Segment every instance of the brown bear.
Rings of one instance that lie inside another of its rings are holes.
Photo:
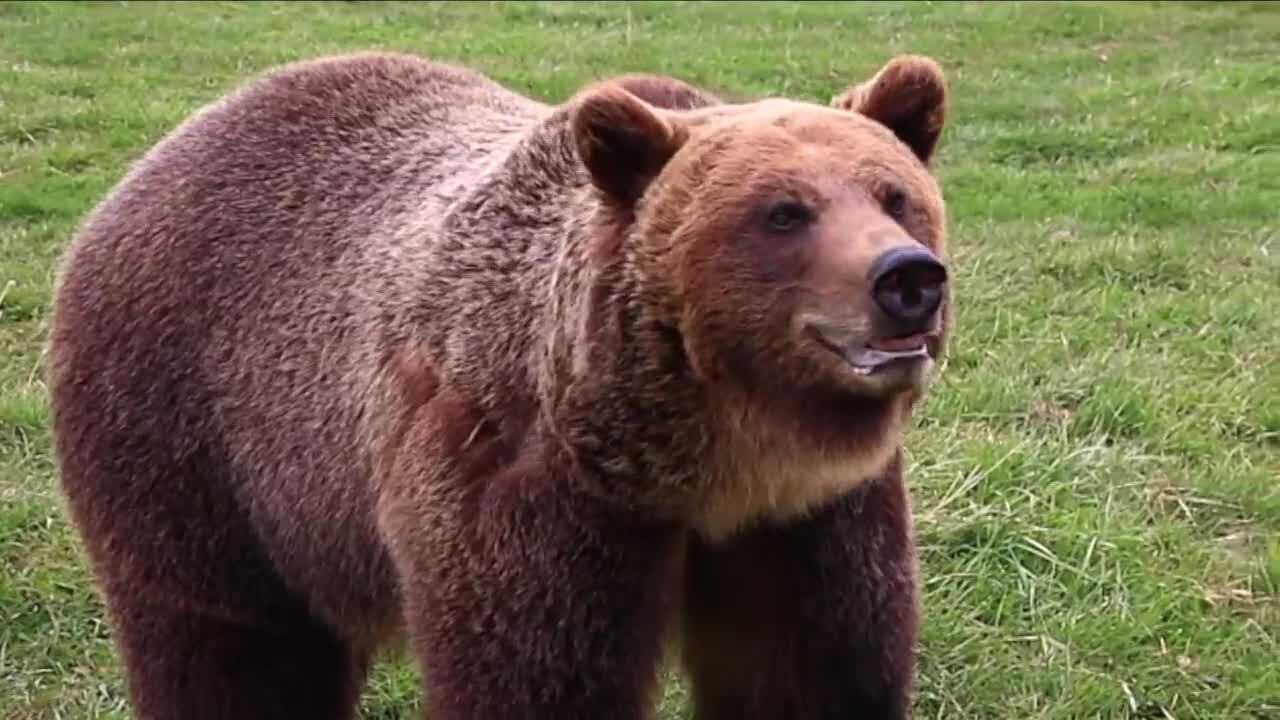
[[[904,55],[827,106],[777,98],[734,104],[664,75],[630,75],[588,85],[562,104],[539,103],[466,68],[398,54],[359,53],[279,67],[197,113],[147,153],[85,221],[60,267],[50,344],[52,410],[62,486],[107,608],[137,719],[352,718],[374,652],[401,636],[421,664],[428,717],[439,720],[647,718],[665,646],[679,647],[699,720],[907,718],[918,617],[915,554],[900,451],[901,432],[943,353],[950,324],[942,194],[929,168],[948,102],[943,74],[931,59]]]

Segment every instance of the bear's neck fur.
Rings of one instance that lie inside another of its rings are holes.
[[[685,359],[680,335],[668,310],[668,290],[654,285],[655,278],[643,277],[636,261],[638,230],[633,212],[610,203],[592,185],[574,151],[567,108],[554,111],[516,146],[505,164],[509,172],[542,178],[548,190],[547,205],[562,208],[558,236],[540,306],[540,333],[531,345],[530,363],[537,385],[536,403],[544,436],[536,440],[558,444],[583,471],[580,476],[608,498],[678,512],[687,506],[704,472],[708,437],[704,416],[705,398]]]

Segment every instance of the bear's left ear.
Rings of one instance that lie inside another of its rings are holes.
[[[591,176],[593,183],[609,198],[622,207],[629,209],[634,206],[654,179],[687,138],[687,130],[669,119],[666,113],[653,107],[615,83],[603,83],[584,90],[574,99],[571,117],[571,129],[578,154]]]
[[[860,113],[888,127],[925,164],[929,163],[945,124],[948,99],[948,89],[942,69],[934,60],[924,56],[905,55],[893,58],[871,79],[849,89],[832,99],[831,106]]]

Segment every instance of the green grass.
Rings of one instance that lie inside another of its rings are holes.
[[[946,65],[955,99],[938,167],[948,195],[960,310],[954,354],[911,434],[912,477],[926,589],[917,714],[920,718],[1098,718],[1256,719],[1280,717],[1280,137],[1280,6],[1268,3],[854,4],[501,4],[210,4],[0,3],[0,719],[126,718],[120,672],[78,548],[56,494],[41,355],[56,259],[77,222],[134,158],[195,108],[270,65],[343,49],[391,47],[469,63],[534,96],[558,100],[589,79],[626,70],[670,71],[733,94],[781,94],[824,101],[898,52],[928,53]],[[402,662],[378,668],[365,703],[369,718],[415,718],[415,671]],[[671,682],[660,717],[685,718],[683,685]]]

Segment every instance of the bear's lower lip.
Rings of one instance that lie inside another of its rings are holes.
[[[867,375],[893,363],[900,361],[922,360],[928,357],[927,347],[922,344],[911,349],[897,350],[881,350],[869,347],[855,352],[842,354],[855,371],[863,375]]]
[[[889,352],[909,352],[926,347],[929,333],[918,333],[908,336],[869,341],[866,345],[868,349]]]
[[[909,337],[869,343],[859,348],[848,349],[840,347],[831,341],[820,331],[814,331],[813,336],[826,348],[836,354],[859,375],[869,375],[886,367],[902,361],[919,361],[929,357],[925,335],[917,335]]]

